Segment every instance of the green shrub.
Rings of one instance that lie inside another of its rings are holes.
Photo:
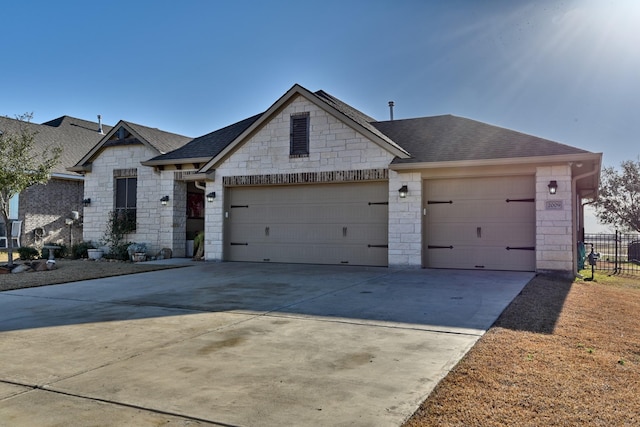
[[[104,255],[105,258],[125,261],[130,259],[129,257],[128,248],[133,242],[125,242],[112,246],[111,245],[111,249],[110,253]]]
[[[91,248],[94,248],[95,246],[89,242],[81,242],[73,245],[71,250],[71,254],[70,254],[73,259],[88,258],[87,250]]]
[[[32,260],[38,258],[39,252],[36,248],[23,246],[23,247],[16,248],[19,255],[20,259],[21,260]]]

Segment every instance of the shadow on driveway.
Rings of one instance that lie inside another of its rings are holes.
[[[553,333],[573,283],[571,279],[549,276],[538,276],[535,280],[526,285],[522,291],[503,312],[494,325],[506,329],[538,333],[549,334]]]

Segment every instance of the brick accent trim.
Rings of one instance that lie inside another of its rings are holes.
[[[114,169],[113,172],[113,177],[137,177],[137,168],[131,168],[127,169]]]
[[[223,177],[223,186],[264,185],[291,184],[324,183],[329,183],[388,180],[389,176],[388,169],[368,169],[366,170],[332,171],[322,172],[309,172],[285,174],[252,175],[246,176],[227,176]]]

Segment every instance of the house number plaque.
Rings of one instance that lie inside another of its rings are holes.
[[[563,208],[563,201],[561,200],[556,201],[554,200],[549,200],[545,202],[545,210],[562,210]]]

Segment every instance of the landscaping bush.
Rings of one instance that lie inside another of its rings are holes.
[[[17,248],[18,255],[19,253],[20,260],[32,260],[38,258],[39,252],[36,248],[24,246]]]
[[[111,245],[111,250],[109,254],[104,254],[104,257],[108,259],[113,259],[125,261],[129,259],[128,247],[133,243],[131,242],[122,243],[112,246]]]
[[[73,259],[88,258],[87,250],[91,248],[94,248],[95,246],[89,242],[79,242],[81,243],[74,244],[72,247],[71,254],[70,254]]]

